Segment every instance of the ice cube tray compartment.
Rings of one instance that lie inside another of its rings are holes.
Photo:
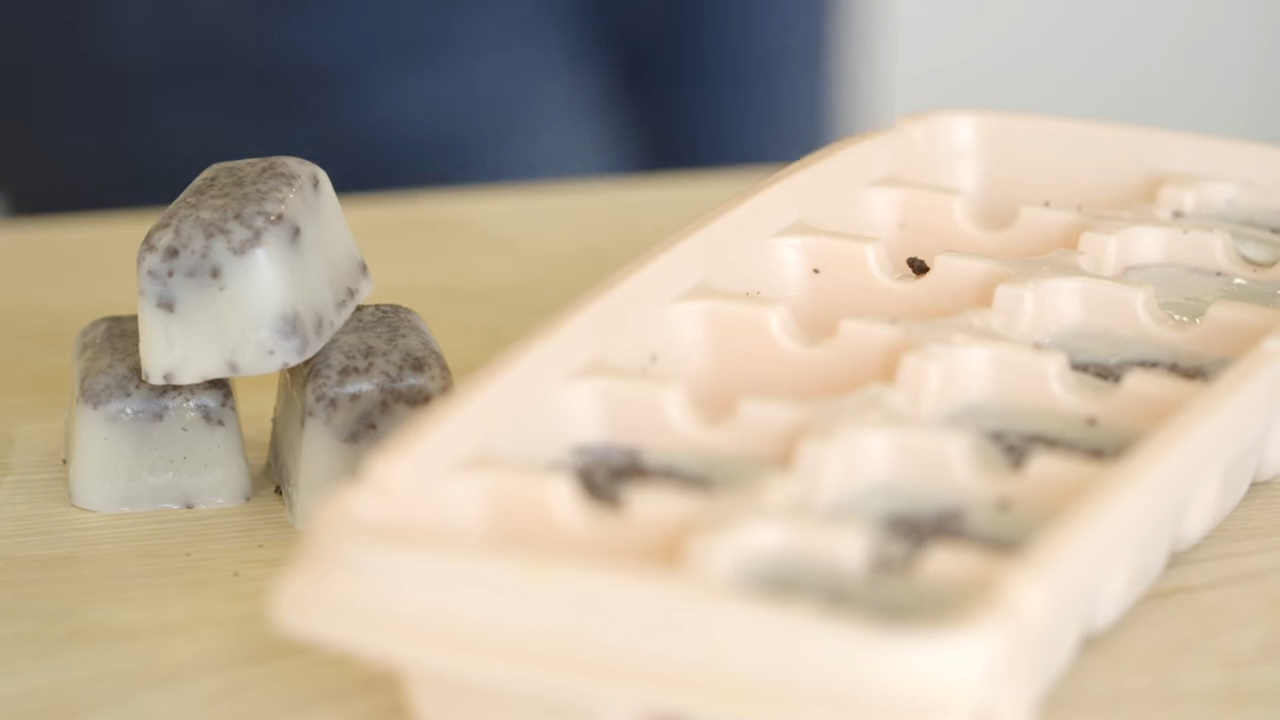
[[[1263,267],[1250,262],[1242,257],[1229,231],[1212,228],[1192,228],[1161,225],[1140,224],[1109,228],[1101,222],[1097,227],[1082,234],[1078,246],[1082,254],[1081,265],[1089,272],[1110,277],[1123,277],[1124,272],[1137,268],[1168,265],[1256,280],[1280,280],[1280,266]]]
[[[1157,215],[1176,220],[1192,216],[1210,216],[1225,220],[1236,214],[1243,224],[1265,231],[1275,232],[1280,229],[1280,193],[1275,186],[1256,182],[1238,182],[1226,179],[1205,177],[1167,178],[1157,190],[1153,205]]]
[[[1207,381],[1222,371],[1232,359],[1244,355],[1272,330],[1278,316],[1255,305],[1231,302],[1213,303],[1197,322],[1178,322],[1161,308],[1152,286],[1123,283],[1095,277],[1062,277],[1001,286],[993,305],[992,323],[996,331],[1014,339],[1052,348],[1068,354],[1073,368],[1111,382],[1119,382],[1132,373],[1159,372],[1194,381]]]
[[[845,518],[816,522],[811,518],[749,517],[706,531],[689,541],[684,568],[700,580],[740,591],[754,592],[778,602],[808,604],[829,612],[886,619],[927,621],[962,611],[995,581],[1008,537],[977,534],[983,526],[955,509],[940,510],[927,509],[876,518]]]
[[[714,414],[707,414],[679,384],[631,376],[602,374],[583,375],[568,383],[559,397],[566,410],[558,427],[569,435],[567,444],[608,443],[655,448],[660,450],[735,454],[766,460],[784,460],[792,445],[803,429],[806,418],[805,410],[786,402],[752,398],[738,401]],[[565,442],[552,447],[564,447]]]
[[[1046,518],[1092,475],[1074,462],[1044,463],[1032,478],[1016,472],[996,456],[998,451],[978,435],[962,427],[943,425],[866,423],[861,425],[845,422],[812,434],[798,449],[788,483],[779,483],[767,500],[771,507],[795,509],[816,516],[835,515],[870,504],[891,503],[901,495],[931,497],[940,502],[997,506]]]
[[[943,114],[910,119],[890,131],[837,144],[806,159],[660,249],[391,438],[320,512],[273,601],[276,622],[297,634],[356,651],[401,671],[425,713],[435,686],[467,687],[433,699],[483,715],[503,708],[501,696],[534,698],[522,718],[541,708],[603,719],[660,707],[704,718],[1027,718],[1086,637],[1112,625],[1156,577],[1172,552],[1199,541],[1238,501],[1249,483],[1280,473],[1280,313],[1278,268],[1257,263],[1280,188],[1280,149],[1124,127],[1005,115]],[[733,461],[753,469],[706,483],[696,467]],[[1230,287],[1206,292],[1179,273],[1198,273]],[[581,464],[584,449],[606,459],[600,468]]]
[[[1277,316],[1263,308],[1244,303],[1222,302],[1211,305],[1202,320],[1195,323],[1177,322],[1161,309],[1152,286],[1088,277],[1061,277],[1002,285],[997,292],[993,305],[992,322],[997,331],[1019,341],[1034,342],[1065,332],[1089,332],[1129,337],[1172,346],[1203,354],[1238,356],[1250,349],[1274,326]]]
[[[788,230],[766,241],[771,263],[779,277],[773,284],[777,289],[773,298],[790,308],[795,322],[805,337],[815,340],[830,336],[843,318],[879,318],[893,320],[918,320],[950,315],[961,309],[986,306],[996,285],[1012,275],[1006,267],[986,257],[951,252],[923,257],[931,270],[917,277],[906,263],[906,258],[895,258],[887,252],[885,243],[877,239],[812,228]],[[745,283],[722,283],[713,287],[731,293]],[[771,297],[768,293],[747,290],[743,295]],[[919,257],[927,253],[911,251],[909,257]]]
[[[670,309],[675,344],[686,349],[691,360],[681,378],[698,404],[712,412],[726,408],[742,397],[769,397],[806,400],[853,392],[860,387],[890,381],[898,358],[909,344],[905,328],[892,323],[854,318],[838,320],[834,334],[814,341],[795,323],[795,316],[784,304],[746,301],[701,292],[676,302]]]
[[[1079,419],[1082,423],[1105,425],[1114,423],[1134,428],[1150,428],[1174,412],[1194,395],[1195,389],[1169,381],[1162,376],[1114,387],[1101,385],[1088,376],[1072,371],[1069,359],[1064,353],[1009,343],[970,341],[957,343],[925,345],[905,355],[899,367],[896,384],[908,406],[922,417],[941,418],[972,406],[992,406],[1059,414]]]
[[[569,467],[517,466],[507,463],[479,462],[459,471],[449,484],[426,488],[433,510],[417,515],[421,528],[445,541],[480,546],[572,555],[580,558],[654,564],[672,564],[688,534],[726,502],[705,489],[660,482],[637,482],[623,489],[618,504],[602,503],[583,488],[582,476]],[[744,478],[740,488],[724,487],[723,492],[750,493],[752,480]]]
[[[906,258],[914,256],[930,261],[942,253],[955,252],[1007,258],[1039,257],[1060,249],[1072,247],[1088,222],[1078,211],[1038,204],[1017,206],[1013,214],[995,224],[972,199],[958,192],[891,181],[880,181],[853,194],[846,216],[836,219],[829,219],[821,226],[828,230],[878,239],[891,268],[904,269]]]

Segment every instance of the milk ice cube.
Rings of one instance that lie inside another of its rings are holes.
[[[215,164],[201,173],[161,216],[142,242],[137,259],[138,309],[142,378],[156,384],[184,384],[277,371],[307,360],[325,344],[372,289],[372,279],[351,234],[327,174],[313,163],[293,157],[267,157]]]
[[[71,504],[83,509],[110,512],[237,505],[249,500],[251,484],[232,387],[226,379],[188,385],[154,385],[142,381],[138,348],[138,321],[133,315],[100,318],[82,329],[75,346],[73,393],[67,424],[66,450]]]
[[[370,305],[358,307],[347,322],[320,352],[309,360],[280,375],[267,470],[281,489],[290,521],[301,527],[309,511],[330,489],[354,473],[362,454],[416,409],[452,387],[452,376],[441,350],[422,319],[410,309],[395,305]]]

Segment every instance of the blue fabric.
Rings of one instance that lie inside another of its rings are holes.
[[[203,168],[215,161],[268,154],[297,154],[323,165],[343,190],[500,180],[744,162],[793,160],[823,142],[824,3],[801,0],[439,0],[282,0],[211,0],[177,3],[159,0],[70,0],[54,3],[19,0],[1,20],[0,193],[10,194],[19,213],[168,202]]]

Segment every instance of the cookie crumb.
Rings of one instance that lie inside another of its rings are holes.
[[[1095,362],[1089,361],[1073,361],[1069,364],[1073,370],[1089,375],[1109,383],[1118,384],[1129,370],[1134,369],[1154,370],[1175,376],[1189,381],[1210,382],[1216,374],[1215,369],[1203,364],[1147,359],[1137,359],[1135,360]]]
[[[927,274],[931,268],[925,260],[915,256],[912,256],[906,259],[906,263],[911,272],[918,277]]]
[[[641,482],[664,482],[699,490],[710,490],[712,486],[710,479],[677,468],[654,465],[647,461],[636,448],[618,445],[599,444],[576,447],[573,452],[572,470],[582,491],[601,506],[614,510],[622,508],[622,493],[624,486]]]

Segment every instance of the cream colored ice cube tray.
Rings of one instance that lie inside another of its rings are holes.
[[[1250,483],[1280,474],[1280,149],[1143,129],[1028,116],[939,114],[908,119],[888,132],[844,140],[797,163],[664,246],[405,427],[366,461],[358,478],[322,507],[272,598],[273,619],[289,633],[353,653],[401,674],[416,712],[430,718],[964,719],[1029,718],[1086,638],[1110,627],[1154,581],[1171,553],[1195,544],[1235,506]]]

